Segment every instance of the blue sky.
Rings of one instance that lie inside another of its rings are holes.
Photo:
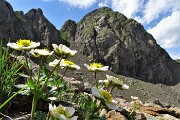
[[[57,29],[60,29],[66,20],[71,19],[77,22],[83,18],[83,16],[92,11],[95,9],[105,6],[112,8],[112,10],[122,13],[129,18],[132,18],[136,20],[143,25],[146,30],[153,35],[159,45],[165,49],[170,55],[173,59],[180,59],[180,1],[178,0],[7,0],[12,6],[15,11],[19,11],[20,10],[24,11],[24,13],[28,12],[30,9],[35,8],[40,8],[42,9],[45,16],[49,21],[55,25]]]

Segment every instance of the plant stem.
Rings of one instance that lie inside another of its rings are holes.
[[[98,82],[96,76],[97,78],[97,73],[96,70],[94,74],[96,83],[95,82],[96,88],[98,88]]]
[[[12,100],[15,96],[19,95],[17,94],[27,88],[27,87],[28,86],[24,87],[17,92],[15,93],[8,99],[0,106],[0,110],[1,109],[9,102],[11,101],[9,100]]]
[[[59,62],[53,69],[50,73],[48,77],[47,76],[44,84],[41,88],[40,91],[42,92],[46,86],[50,77],[53,73],[54,71],[57,67],[58,65],[59,67],[60,60]]]
[[[33,96],[32,107],[31,112],[31,116],[30,120],[34,120],[34,117],[36,108],[37,102],[39,99],[39,97],[35,95]]]
[[[29,67],[27,56],[27,51],[24,51],[25,56],[24,54],[25,58],[26,64],[29,74],[31,81],[32,79],[32,74]]]
[[[114,84],[111,90],[110,89],[110,94],[111,94],[116,85]]]
[[[66,71],[67,73],[68,68],[66,67],[65,71],[62,76],[61,79],[63,79],[65,75]]]
[[[39,65],[38,76],[36,84],[36,89],[38,87],[40,76],[40,74],[42,66],[42,58],[40,56],[40,64]]]

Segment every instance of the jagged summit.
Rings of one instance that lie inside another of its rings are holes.
[[[127,76],[138,78],[147,81],[155,83],[159,83],[172,84],[180,81],[179,74],[179,64],[170,58],[166,51],[159,46],[156,42],[152,35],[147,32],[142,25],[133,19],[129,19],[122,14],[117,12],[115,12],[108,8],[104,7],[93,11],[88,14],[79,22],[78,22],[76,31],[75,40],[77,47],[81,53],[87,56],[93,60],[91,61],[98,61],[110,66],[110,68],[113,72]]]
[[[51,49],[52,45],[50,44],[55,43],[59,44],[61,43],[66,44],[66,42],[61,39],[59,32],[52,23],[49,22],[43,14],[42,10],[40,8],[36,9],[32,9],[28,12],[25,15],[22,11],[18,11],[14,12],[12,7],[7,1],[3,0],[1,0],[0,3],[0,39],[4,41],[3,42],[7,43],[8,40],[11,39],[11,41],[15,41],[21,38],[22,39],[30,39],[34,41],[38,41],[42,43],[42,45],[46,46]]]

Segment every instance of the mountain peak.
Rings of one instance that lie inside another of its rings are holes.
[[[115,73],[137,78],[150,82],[157,83],[173,84],[174,83],[179,82],[179,74],[178,76],[179,68],[179,64],[170,58],[166,51],[159,46],[156,42],[152,35],[148,33],[140,23],[133,19],[129,19],[121,13],[115,12],[110,9],[106,7],[105,8],[101,8],[93,11],[86,15],[77,25],[77,29],[75,37],[75,41],[78,47],[80,52],[90,58],[94,61],[100,62],[106,65],[109,65],[111,70]]]

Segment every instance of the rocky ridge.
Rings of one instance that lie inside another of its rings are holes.
[[[75,40],[76,49],[77,47],[79,52],[86,56],[92,61],[100,62],[106,65],[110,66],[110,70],[117,74],[121,74],[122,75],[137,78],[146,81],[146,82],[159,83],[170,85],[178,83],[180,80],[180,64],[173,60],[172,59],[165,50],[158,45],[152,35],[146,32],[141,24],[136,21],[132,19],[129,19],[122,14],[117,12],[113,12],[110,8],[105,7],[93,11],[86,15],[81,21],[77,23],[77,27],[74,42]]]
[[[42,45],[46,46],[46,47],[50,48],[53,46],[50,44],[54,43],[58,44],[62,43],[63,44],[67,44],[67,42],[62,39],[58,31],[53,24],[48,21],[43,14],[42,10],[38,8],[39,9],[32,9],[28,12],[25,15],[22,11],[18,11],[14,12],[12,7],[7,1],[3,0],[1,0],[0,3],[0,39],[3,40],[4,43],[7,43],[9,41],[9,37],[11,42],[17,41],[19,39],[30,39],[37,42],[38,41],[42,43]]]

